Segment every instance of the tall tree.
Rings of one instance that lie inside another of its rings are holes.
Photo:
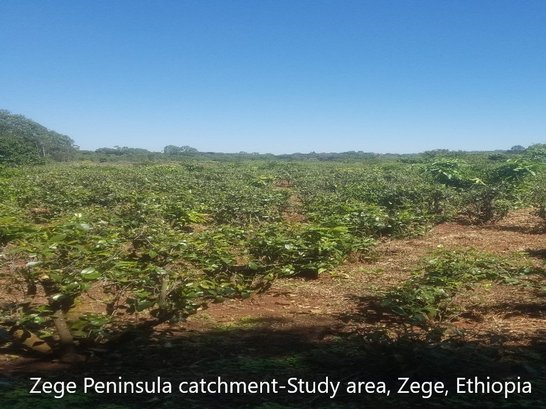
[[[46,158],[51,158],[55,160],[66,160],[70,159],[77,149],[73,140],[69,137],[48,129],[38,123],[27,118],[22,115],[13,114],[6,110],[0,110],[0,163],[12,164],[31,163],[38,163],[42,161]]]

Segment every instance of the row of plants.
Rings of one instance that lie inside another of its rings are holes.
[[[393,289],[385,293],[380,303],[381,307],[397,315],[407,322],[425,328],[430,328],[449,321],[455,318],[462,312],[460,303],[454,302],[455,297],[472,291],[483,284],[499,283],[512,285],[521,283],[524,278],[531,273],[536,272],[536,269],[518,260],[512,260],[500,258],[491,254],[471,249],[464,250],[440,250],[428,258],[421,269],[414,272],[412,277]]]
[[[434,224],[468,211],[470,205],[485,202],[490,208],[477,210],[474,222],[486,222],[498,218],[509,208],[540,199],[540,190],[531,181],[535,170],[523,160],[493,161],[481,167],[458,160],[437,158],[426,163],[374,162],[369,163],[321,164],[293,162],[218,162],[196,161],[147,166],[127,164],[111,166],[79,163],[14,169],[3,168],[0,178],[0,211],[1,278],[13,295],[2,303],[0,322],[18,339],[33,339],[69,350],[81,339],[102,342],[131,326],[153,326],[163,322],[182,320],[206,304],[232,297],[244,297],[269,285],[276,277],[298,275],[313,277],[330,270],[350,256],[366,255],[378,239],[423,233]],[[86,297],[98,298],[98,311],[93,314],[75,312]],[[298,213],[298,217],[287,217],[287,213]]]

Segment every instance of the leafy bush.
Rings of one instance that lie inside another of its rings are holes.
[[[545,226],[546,226],[546,176],[543,172],[537,180],[532,190],[531,195],[531,200],[536,210],[536,214],[542,219]]]
[[[536,176],[532,165],[520,159],[513,160],[509,159],[504,163],[489,170],[485,174],[483,178],[484,182],[476,184],[463,193],[463,213],[471,223],[478,224],[498,221],[506,216],[507,213],[513,208],[515,203],[519,202],[519,190],[528,176]]]
[[[468,174],[468,167],[467,163],[459,159],[451,159],[445,158],[433,162],[426,167],[427,172],[432,175],[433,179],[437,182],[451,187],[460,188],[464,188],[469,186],[476,181],[472,180]]]
[[[302,225],[290,228],[280,225],[272,225],[257,234],[250,243],[250,252],[259,262],[283,275],[302,275],[315,278],[322,272],[340,263],[349,254],[354,251],[368,249],[374,242],[370,239],[358,240],[350,234],[347,228],[343,226],[331,227],[322,227]]]
[[[463,193],[463,207],[461,213],[472,224],[480,224],[499,221],[507,215],[512,206],[512,202],[508,198],[506,192],[496,187],[481,185],[473,188]]]
[[[454,296],[463,289],[471,289],[477,283],[486,280],[514,283],[523,275],[530,271],[526,268],[513,265],[506,261],[489,254],[472,250],[463,251],[440,251],[427,261],[423,269],[414,273],[414,276],[398,287],[387,293],[382,301],[382,306],[412,323],[426,327],[436,321],[442,321],[452,316],[456,310],[451,302]]]

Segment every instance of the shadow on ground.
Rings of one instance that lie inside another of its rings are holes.
[[[529,256],[537,258],[546,260],[546,249],[541,249],[527,249],[526,252]]]
[[[481,226],[483,229],[495,231],[499,231],[519,233],[525,234],[536,235],[540,235],[546,233],[546,228],[543,224],[537,225],[524,226],[516,225],[492,224],[488,224]]]
[[[131,340],[102,349],[96,349],[85,364],[67,365],[27,358],[10,365],[4,365],[0,381],[0,400],[2,407],[19,409],[34,408],[101,408],[105,409],[138,408],[249,408],[259,409],[304,408],[429,408],[500,407],[504,408],[541,407],[546,399],[546,333],[537,335],[524,347],[511,347],[509,343],[498,343],[493,337],[475,342],[458,339],[442,342],[427,342],[408,333],[393,334],[380,329],[358,334],[338,333],[325,326],[295,327],[278,320],[265,318],[246,321],[243,327],[194,332],[165,330],[149,336],[135,334]],[[264,381],[275,379],[281,384],[287,384],[288,378],[300,378],[308,382],[329,380],[341,382],[341,388],[333,399],[322,393],[245,394],[217,395],[212,394],[182,395],[175,390],[170,394],[119,395],[113,394],[70,394],[61,399],[27,393],[31,388],[30,376],[41,376],[50,381],[72,379],[81,386],[84,376],[102,380],[152,380],[160,377],[176,386],[181,381],[217,380]],[[488,379],[501,381],[518,380],[532,382],[532,394],[511,394],[506,400],[503,394],[456,394],[456,377]],[[417,381],[443,381],[449,387],[450,394],[424,399],[418,394],[398,394],[402,376]],[[385,381],[391,392],[390,396],[379,394],[348,394],[344,389],[348,381]],[[286,329],[272,329],[272,325],[286,324]]]

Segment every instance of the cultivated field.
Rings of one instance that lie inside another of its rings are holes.
[[[226,407],[256,408],[473,407],[537,407],[546,399],[546,235],[546,183],[544,157],[528,154],[438,154],[329,161],[298,160],[216,160],[193,158],[161,163],[109,163],[78,162],[0,169],[0,329],[2,381],[10,387],[0,392],[9,407],[199,408]],[[86,375],[108,379],[212,379],[219,376],[246,381],[290,378],[382,381],[395,390],[401,376],[421,381],[442,381],[451,388],[457,377],[490,377],[501,382],[532,382],[532,393],[457,394],[423,397],[424,392],[389,396],[380,393],[352,395],[340,393],[333,399],[321,393],[263,395],[200,396],[72,394],[58,401],[49,396],[28,395],[29,376],[76,380]]]

